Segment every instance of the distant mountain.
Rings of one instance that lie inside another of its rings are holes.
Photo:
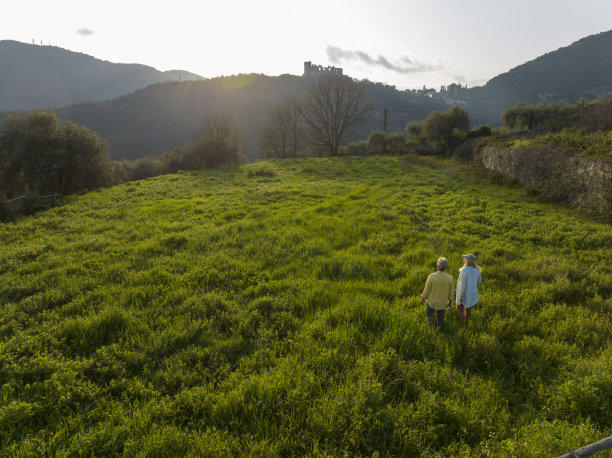
[[[583,38],[568,46],[546,54],[497,76],[488,81],[485,86],[465,90],[460,97],[465,100],[467,108],[473,118],[500,122],[500,114],[506,107],[520,103],[552,103],[561,102],[572,103],[584,98],[590,100],[612,92],[612,30]]]
[[[204,127],[207,115],[216,113],[233,115],[243,131],[245,152],[250,160],[257,159],[257,140],[264,121],[273,108],[287,97],[302,96],[313,82],[310,78],[291,75],[284,75],[273,77],[257,74],[243,74],[234,76],[215,78],[201,81],[171,82],[156,84],[115,99],[103,102],[77,104],[56,110],[60,119],[68,119],[96,131],[108,140],[112,159],[135,159],[171,151],[175,146],[182,146],[194,140]],[[403,129],[407,121],[423,119],[433,110],[446,109],[445,102],[407,91],[398,91],[393,87],[379,83],[365,82],[367,95],[374,103],[375,109],[372,113],[370,123],[363,131],[366,136],[372,130],[382,130],[384,126],[384,109],[387,108],[387,126],[390,131]]]
[[[148,66],[136,64],[118,64],[100,60],[88,55],[74,52],[52,46],[41,46],[6,40],[0,42],[0,110],[21,110],[60,107],[80,102],[107,100],[129,93],[154,83],[176,80],[195,80],[204,78],[188,72],[176,70],[162,72]]]

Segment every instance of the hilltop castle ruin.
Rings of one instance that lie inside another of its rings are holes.
[[[313,77],[331,75],[343,75],[343,69],[338,67],[330,66],[324,67],[320,65],[314,65],[310,61],[304,62],[304,70],[303,77]]]

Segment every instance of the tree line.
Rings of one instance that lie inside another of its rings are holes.
[[[193,142],[156,157],[147,157],[134,161],[110,161],[106,140],[93,131],[69,121],[61,123],[53,111],[44,110],[12,115],[6,119],[0,130],[0,219],[6,220],[20,214],[28,214],[52,205],[63,196],[82,191],[184,170],[193,170],[239,164],[245,160],[242,154],[243,138],[240,127],[233,116],[218,113],[208,117]],[[304,97],[289,97],[273,108],[266,118],[259,136],[259,149],[265,158],[286,158],[301,155],[333,156],[401,153],[411,151],[453,155],[463,159],[472,159],[478,138],[491,135],[491,128],[483,125],[471,131],[468,113],[462,108],[454,106],[445,111],[433,111],[424,121],[408,123],[403,131],[389,132],[373,131],[366,140],[349,142],[357,128],[367,122],[374,106],[366,96],[365,85],[346,76],[332,76],[315,80]],[[583,100],[576,104],[530,105],[516,105],[505,110],[501,118],[508,129],[538,129],[559,130],[569,126],[598,130],[612,128],[612,95],[588,103]]]
[[[149,157],[133,161],[110,161],[106,140],[95,132],[69,121],[62,123],[54,111],[42,110],[12,115],[5,120],[0,131],[0,217],[5,220],[13,214],[27,214],[53,204],[57,198],[81,191],[183,170],[191,170],[240,164],[244,159],[241,153],[243,140],[240,127],[233,116],[218,114],[210,115],[193,142],[165,153],[156,158]],[[364,83],[358,83],[347,77],[333,77],[319,80],[313,84],[304,100],[290,99],[279,106],[271,113],[263,129],[261,143],[267,157],[294,157],[307,137],[311,147],[331,155],[337,155],[344,139],[360,124],[366,121],[373,104],[366,99]]]
[[[612,93],[590,102],[583,99],[573,104],[564,103],[548,104],[518,104],[510,107],[502,112],[502,123],[511,130],[533,130],[557,132],[567,128],[582,128],[590,132],[612,129]]]
[[[491,134],[491,129],[487,126],[482,126],[471,132],[468,113],[460,107],[453,107],[445,111],[433,111],[424,121],[408,123],[404,132],[398,131],[393,132],[377,131],[371,132],[366,140],[349,142],[353,130],[366,122],[373,106],[371,102],[366,98],[363,84],[344,76],[335,76],[320,80],[311,86],[303,99],[295,98],[288,98],[275,107],[265,121],[259,140],[260,149],[266,158],[278,158],[295,157],[301,153],[308,155],[358,155],[400,153],[412,150],[417,150],[449,154],[466,140]]]
[[[134,161],[110,161],[106,140],[94,131],[69,121],[61,123],[54,111],[43,110],[13,115],[6,119],[0,130],[0,219],[6,220],[22,214],[29,214],[53,205],[64,196],[82,191],[184,170],[193,170],[239,164],[245,160],[241,153],[243,140],[240,127],[233,116],[218,114],[209,116],[193,142],[156,157],[147,157]],[[348,143],[357,127],[367,122],[373,108],[372,102],[367,98],[364,84],[345,76],[333,76],[315,80],[303,98],[290,97],[276,106],[266,119],[259,138],[259,146],[265,158],[295,157],[299,155],[380,154],[404,151],[410,144],[402,132],[372,132],[366,141]],[[418,128],[409,125],[408,132],[421,142],[428,141],[451,148],[459,131],[470,126],[466,111],[454,108],[447,112],[434,112]]]
[[[54,205],[64,196],[86,190],[111,186],[125,182],[183,170],[195,170],[230,165],[239,165],[244,159],[241,153],[241,134],[232,116],[226,115],[210,115],[195,141],[158,158],[146,158],[135,161],[111,161],[105,140],[97,133],[69,121],[61,123],[55,112],[47,110],[29,112],[23,115],[15,114],[6,119],[0,130],[0,220],[11,220],[17,216],[31,214]]]

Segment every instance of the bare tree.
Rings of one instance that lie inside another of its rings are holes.
[[[320,80],[310,87],[301,108],[301,112],[308,128],[310,142],[317,146],[326,148],[331,156],[336,156],[342,141],[354,128],[367,120],[367,116],[372,108],[372,103],[366,99],[364,84],[355,82],[347,76],[333,75]]]
[[[261,131],[259,143],[265,157],[278,157],[282,158],[291,157],[296,157],[303,138],[303,131],[302,120],[300,112],[300,106],[298,98],[292,97],[277,105],[267,118]]]

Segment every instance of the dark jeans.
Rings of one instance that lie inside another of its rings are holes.
[[[442,327],[444,323],[444,319],[445,309],[440,310],[436,310],[427,305],[426,308],[426,314],[428,322],[429,325],[432,326],[436,324],[435,321],[434,314],[437,318],[437,322],[438,326]]]

